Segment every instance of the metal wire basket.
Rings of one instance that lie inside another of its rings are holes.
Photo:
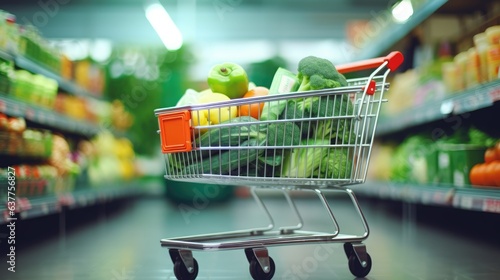
[[[165,158],[166,179],[201,183],[250,186],[252,195],[270,222],[269,227],[201,235],[162,239],[161,245],[168,248],[177,279],[193,280],[198,276],[198,264],[191,251],[243,249],[250,264],[250,273],[253,279],[271,279],[275,271],[275,265],[265,246],[339,242],[343,243],[350,271],[357,277],[365,277],[371,269],[371,258],[362,242],[369,236],[369,228],[354,193],[346,186],[365,182],[378,119],[385,92],[389,86],[386,80],[389,73],[397,68],[403,60],[402,53],[394,52],[387,56],[336,67],[340,73],[371,69],[375,69],[369,77],[349,80],[347,86],[330,89],[302,92],[296,92],[249,98],[243,98],[201,105],[156,109],[155,113],[158,119],[162,151]],[[318,232],[302,230],[304,223],[289,193],[290,189],[313,190],[318,196],[331,220],[334,230],[330,232]],[[349,196],[360,219],[364,232],[360,234],[341,232],[334,214],[324,194],[326,190],[334,192],[344,192]],[[297,218],[298,224],[275,229],[273,218],[255,190],[260,187],[281,189],[290,206],[290,213]],[[257,108],[257,118],[247,115],[238,115],[240,106],[253,106]]]

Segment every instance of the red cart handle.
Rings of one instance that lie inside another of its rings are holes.
[[[395,51],[384,57],[380,57],[366,60],[359,61],[337,66],[337,70],[341,73],[346,73],[370,69],[380,67],[384,62],[388,62],[387,66],[391,71],[395,71],[402,63],[404,60],[402,53],[398,51]]]

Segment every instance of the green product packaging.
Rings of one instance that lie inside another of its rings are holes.
[[[36,99],[38,104],[45,107],[49,108],[53,108],[54,102],[55,104],[55,99],[57,94],[58,84],[56,80],[40,75],[36,75],[34,80],[35,88],[33,93],[34,95],[34,99]]]
[[[18,98],[25,101],[31,101],[31,94],[33,90],[32,78],[32,74],[25,70],[16,70],[15,76],[14,91],[14,95]]]
[[[0,75],[7,76],[8,76],[13,69],[14,69],[14,65],[13,61],[5,59],[0,57]]]
[[[486,150],[486,147],[479,146],[473,145],[461,145],[463,146],[456,150],[450,152],[450,156],[452,160],[452,167],[453,181],[454,185],[460,187],[464,187],[470,185],[469,175],[471,170],[474,165],[480,163],[484,161],[484,154]]]
[[[8,52],[15,53],[17,52],[19,37],[19,25],[15,23],[15,16],[9,14],[6,18],[5,31],[6,29],[6,35],[5,50]]]
[[[438,172],[439,174],[438,161],[438,154],[437,147],[433,146],[432,150],[429,152],[425,154],[426,165],[427,169],[427,182],[432,184],[433,183],[439,183],[439,177]]]
[[[0,57],[0,93],[3,94],[9,94],[10,88],[10,81],[12,74],[14,70],[14,65],[12,61],[4,59]]]
[[[443,144],[439,146],[438,157],[438,163],[440,183],[445,183],[452,184],[457,187],[465,187],[470,185],[469,174],[473,166],[484,161],[484,153],[487,148],[483,146],[464,144]]]
[[[32,83],[32,89],[30,97],[30,101],[35,104],[38,104],[42,106],[46,107],[47,102],[46,98],[47,96],[45,88],[46,81],[47,77],[38,74],[33,76]]]
[[[43,157],[46,158],[50,158],[50,156],[52,155],[53,139],[53,134],[45,130],[43,139],[44,145],[44,152]]]
[[[59,86],[57,81],[53,79],[48,78],[46,81],[45,87],[46,91],[46,103],[47,107],[52,108],[54,107],[55,102],[57,95]]]
[[[280,67],[276,72],[272,81],[269,91],[269,95],[288,93],[297,91],[300,83],[298,79],[295,74],[286,69]],[[277,120],[286,106],[287,100],[279,100],[277,101],[266,102],[263,108],[260,119],[264,121],[267,120]]]
[[[0,10],[0,49],[5,49],[6,45],[6,31],[5,14],[4,12]]]
[[[288,70],[280,67],[275,74],[269,91],[269,95],[277,94],[293,92],[297,90],[299,86],[299,81],[295,74]]]

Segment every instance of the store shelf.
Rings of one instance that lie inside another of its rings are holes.
[[[399,41],[418,25],[421,23],[447,2],[447,0],[428,0],[424,1],[412,1],[414,6],[414,13],[405,23],[398,23],[392,20],[391,11],[389,10],[381,12],[377,14],[373,14],[374,17],[371,22],[373,23],[372,30],[375,28],[377,32],[374,35],[373,32],[366,32],[368,39],[359,51],[354,52],[351,58],[354,60],[359,60],[368,59],[384,55],[386,51]]]
[[[385,182],[377,181],[369,181],[362,185],[357,185],[352,187],[356,194],[365,195],[382,199],[388,199],[426,205],[432,205],[450,207],[469,210],[488,212],[500,213],[500,188],[458,188],[453,186],[439,185],[429,185],[406,183]]]
[[[13,117],[22,117],[29,121],[45,126],[49,127],[84,136],[92,136],[98,133],[102,128],[95,124],[70,118],[70,117],[60,114],[50,110],[13,99],[4,95],[0,95],[0,112]]]
[[[0,49],[0,58],[2,58],[6,60],[13,61],[15,60],[13,55],[10,54],[5,51]]]
[[[493,188],[491,189],[457,189],[453,201],[453,206],[457,208],[479,211],[487,212],[500,213],[500,188]]]
[[[377,136],[388,134],[400,131],[407,128],[443,119],[452,114],[457,115],[470,112],[492,106],[493,103],[500,100],[500,79],[492,82],[485,84],[448,96],[444,98],[427,102],[421,105],[404,110],[404,112],[390,116],[381,116],[377,128]]]
[[[66,79],[51,70],[28,58],[20,55],[10,54],[4,51],[0,51],[0,57],[13,61],[18,67],[26,70],[33,73],[40,74],[46,77],[56,80],[61,90],[70,94],[83,97],[100,99],[100,95],[92,93],[86,90],[72,81]]]
[[[138,187],[132,186],[125,187],[121,186],[119,187],[100,189],[90,189],[75,191],[70,193],[55,195],[49,195],[41,197],[31,198],[16,197],[16,209],[15,213],[12,213],[7,209],[5,204],[0,206],[0,212],[2,215],[0,218],[0,223],[8,222],[11,217],[15,217],[19,219],[28,219],[59,213],[63,208],[72,209],[82,208],[109,202],[119,199],[133,197],[138,195],[142,192]]]

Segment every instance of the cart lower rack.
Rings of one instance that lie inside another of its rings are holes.
[[[165,160],[166,179],[201,183],[248,186],[254,198],[269,220],[269,225],[263,228],[163,239],[160,244],[168,249],[177,279],[184,280],[197,279],[198,265],[192,251],[243,250],[250,265],[250,273],[253,279],[272,279],[275,272],[275,265],[266,247],[330,242],[343,243],[351,273],[358,277],[364,277],[371,271],[372,260],[363,242],[369,235],[369,228],[358,202],[349,185],[365,183],[372,146],[384,93],[388,89],[387,76],[403,62],[403,55],[394,51],[389,56],[338,66],[337,70],[342,73],[371,69],[375,69],[369,77],[347,80],[347,85],[331,89],[286,93],[189,106],[157,109],[155,113],[158,118],[160,139]],[[332,223],[333,232],[316,232],[303,230],[304,222],[290,194],[290,190],[311,191],[315,193],[323,205]],[[340,232],[337,220],[325,196],[325,191],[344,192],[349,196],[364,228],[362,235]],[[296,225],[276,229],[271,215],[256,191],[257,188],[269,188],[281,190],[298,222]],[[249,116],[237,116],[238,106],[258,105],[260,120]]]

